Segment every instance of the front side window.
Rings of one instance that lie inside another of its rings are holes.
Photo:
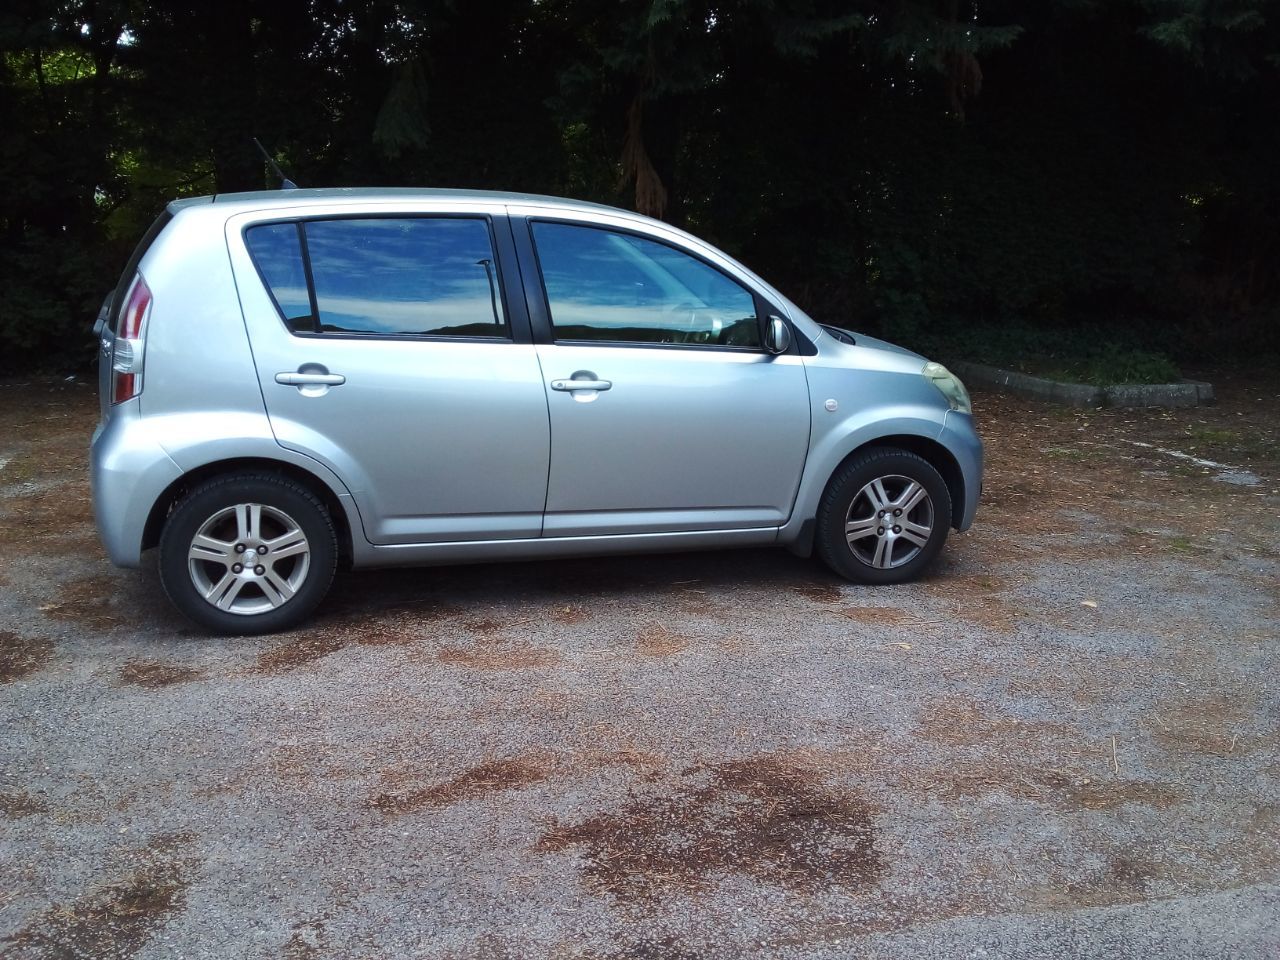
[[[320,220],[252,227],[246,234],[247,245],[291,328],[323,333],[347,333],[398,336],[508,337],[498,283],[496,263],[487,221],[475,218],[371,218]],[[285,232],[301,230],[291,244]]]
[[[533,233],[557,341],[600,341],[714,345],[759,348],[760,340],[755,301],[750,292],[718,270],[692,256],[667,245],[630,234],[592,227],[550,222],[534,222]]]

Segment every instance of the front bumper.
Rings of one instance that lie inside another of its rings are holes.
[[[975,518],[982,490],[984,455],[982,442],[975,429],[972,416],[954,411],[948,411],[944,418],[942,429],[938,439],[955,457],[964,480],[964,502],[956,528],[961,531],[968,530]]]

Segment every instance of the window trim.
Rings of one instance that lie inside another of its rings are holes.
[[[292,337],[303,340],[365,340],[378,341],[501,344],[528,342],[528,318],[512,311],[503,262],[513,257],[513,252],[504,250],[498,238],[502,235],[494,220],[507,219],[487,212],[352,212],[271,217],[245,224],[240,228],[240,239],[259,280],[274,306],[281,326]],[[296,225],[314,326],[318,327],[320,320],[316,291],[304,224],[312,222],[374,220],[380,219],[403,220],[476,220],[484,223],[489,236],[498,297],[503,309],[503,336],[455,335],[423,333],[379,333],[360,331],[293,330],[250,246],[247,237],[248,231],[260,227],[287,224]]]
[[[710,350],[746,354],[771,356],[764,346],[767,320],[771,314],[786,318],[783,312],[775,308],[754,288],[695,251],[644,231],[621,225],[589,222],[568,217],[535,215],[524,217],[529,255],[536,270],[537,292],[540,296],[543,315],[535,325],[535,331],[545,336],[548,343],[575,346],[592,346],[673,350]],[[717,272],[752,296],[757,321],[759,344],[753,347],[714,343],[668,343],[649,341],[592,339],[558,339],[555,334],[555,327],[534,229],[535,223],[558,224],[631,236],[661,245],[687,256]]]

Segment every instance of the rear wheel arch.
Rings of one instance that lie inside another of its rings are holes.
[[[295,481],[309,490],[326,507],[334,526],[338,541],[340,564],[348,564],[352,556],[353,534],[347,513],[337,494],[328,483],[306,469],[290,463],[264,458],[235,458],[206,464],[189,471],[168,486],[153,505],[144,528],[142,550],[157,548],[167,518],[174,507],[189,492],[205,482],[221,476],[251,472],[273,474]]]

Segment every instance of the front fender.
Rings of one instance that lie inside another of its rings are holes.
[[[801,480],[791,517],[779,532],[779,543],[793,542],[801,536],[806,523],[815,517],[821,497],[832,474],[851,453],[880,439],[893,436],[914,436],[937,442],[943,430],[945,411],[926,405],[902,405],[858,410],[838,421],[824,424],[821,435],[814,438]],[[826,410],[820,409],[814,412],[815,418],[832,416]]]

